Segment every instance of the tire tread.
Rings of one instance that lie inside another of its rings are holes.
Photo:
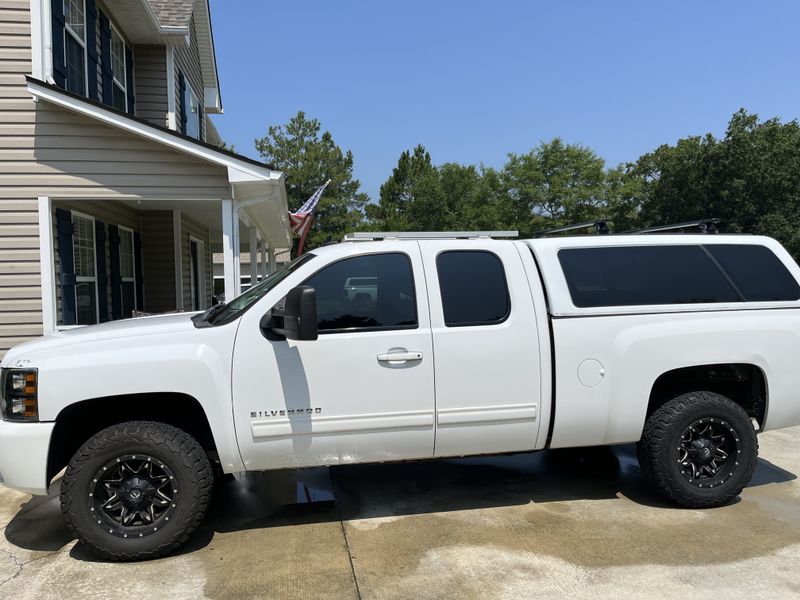
[[[60,497],[61,509],[71,532],[94,553],[107,560],[114,561],[131,561],[152,559],[163,556],[185,543],[201,524],[210,503],[214,481],[213,472],[206,452],[193,437],[179,429],[163,423],[151,421],[131,421],[109,427],[97,433],[78,450],[71,460],[62,479]],[[192,476],[194,492],[191,498],[191,517],[182,529],[166,541],[146,551],[130,552],[114,552],[84,533],[76,522],[72,511],[77,473],[100,452],[117,444],[123,444],[132,440],[166,446],[173,455],[180,457]]]
[[[754,429],[752,433],[752,451],[749,456],[744,455],[739,459],[739,463],[746,461],[742,474],[738,477],[740,485],[721,496],[711,498],[692,495],[671,482],[668,462],[672,454],[667,451],[669,437],[673,432],[677,422],[684,418],[686,414],[698,409],[720,411],[724,414],[728,410],[733,410],[737,417],[749,425],[750,418],[741,406],[724,396],[713,392],[699,391],[683,394],[667,402],[656,410],[646,421],[641,440],[637,445],[637,454],[641,470],[647,479],[663,494],[674,502],[682,506],[692,508],[709,508],[727,504],[739,495],[752,476],[757,462],[758,442]]]

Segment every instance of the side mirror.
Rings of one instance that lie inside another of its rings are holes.
[[[286,297],[282,318],[283,324],[273,315],[269,322],[273,332],[291,340],[310,341],[318,339],[318,323],[316,303],[316,294],[314,288],[307,286],[297,286],[289,291]],[[267,324],[262,322],[262,327]]]

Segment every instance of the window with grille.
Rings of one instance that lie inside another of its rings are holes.
[[[66,90],[76,94],[86,95],[86,24],[84,0],[63,0],[63,7],[65,23],[64,44],[64,52],[66,67]]]
[[[123,226],[119,226],[119,237],[120,239],[119,248],[121,291],[122,315],[124,318],[131,317],[136,309],[135,267],[133,230]]]
[[[111,30],[111,60],[113,81],[112,90],[112,106],[118,110],[123,111],[127,111],[127,89],[126,68],[125,43],[118,31],[112,25]]]
[[[96,269],[95,226],[93,217],[72,212],[73,232],[73,251],[75,267],[76,323],[80,325],[94,324],[98,322],[97,288]]]

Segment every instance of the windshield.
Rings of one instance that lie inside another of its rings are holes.
[[[225,324],[236,319],[279,283],[298,268],[316,255],[310,253],[306,253],[284,265],[259,283],[226,304],[209,316],[208,322],[215,325]]]

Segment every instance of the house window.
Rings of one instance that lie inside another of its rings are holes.
[[[97,282],[95,267],[96,263],[95,230],[94,218],[72,211],[73,233],[73,250],[75,269],[76,323],[80,325],[88,325],[97,323],[99,318],[98,313]]]
[[[66,67],[66,90],[76,94],[86,95],[86,26],[84,0],[63,0],[63,6],[65,22],[64,43],[64,52]]]
[[[135,266],[134,249],[134,234],[132,229],[119,225],[119,236],[120,240],[119,247],[121,297],[122,317],[130,317],[137,308],[136,302]]]
[[[200,140],[200,112],[197,98],[190,87],[187,84],[184,95],[183,112],[186,124],[184,133],[189,136]]]
[[[111,47],[112,85],[112,106],[116,109],[122,111],[127,111],[127,99],[126,60],[125,43],[118,31],[112,25],[111,30]]]

